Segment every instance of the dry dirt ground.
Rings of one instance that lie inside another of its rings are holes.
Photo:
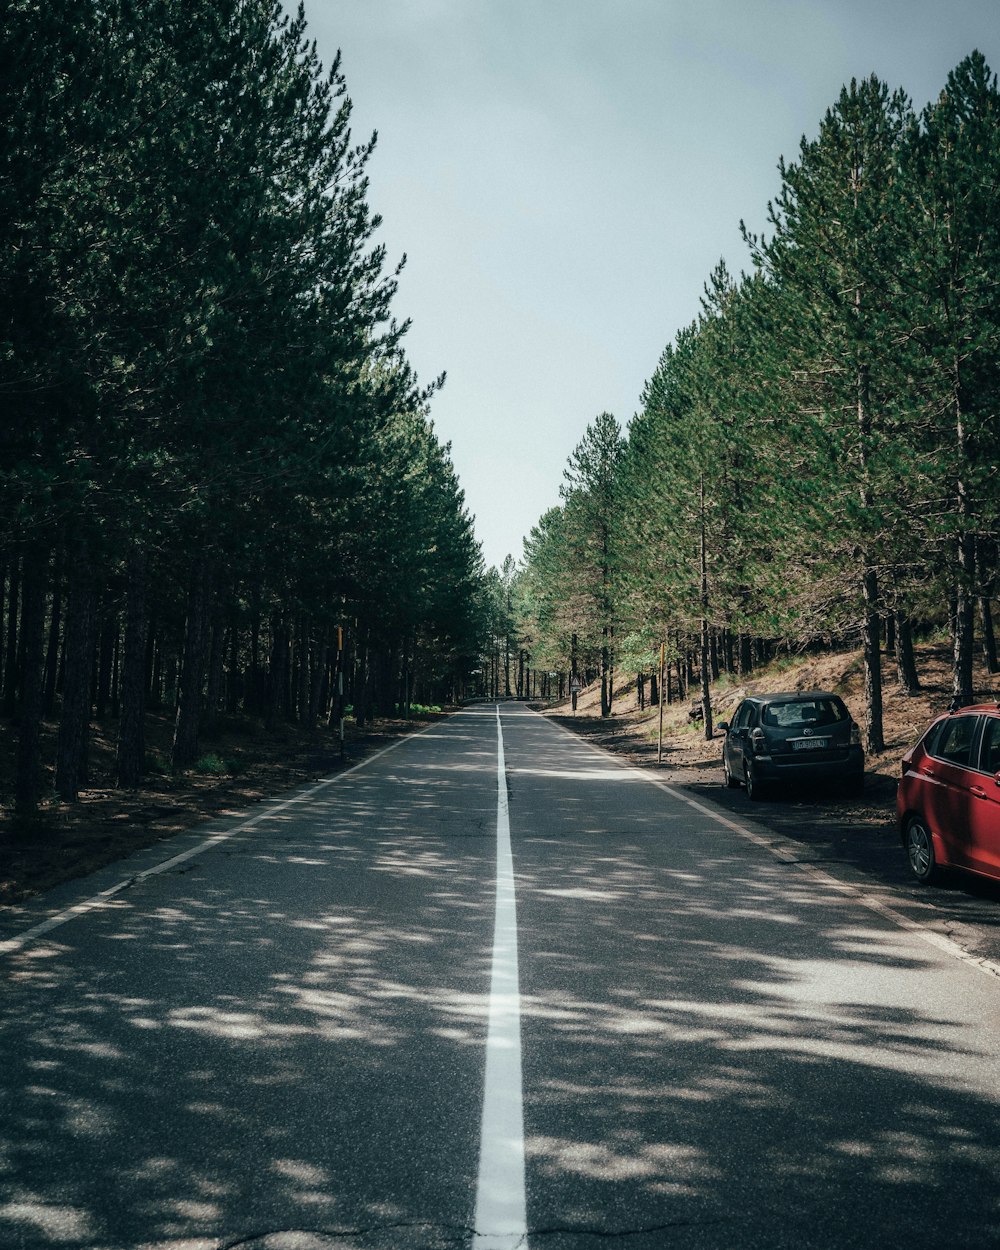
[[[44,801],[36,818],[26,821],[13,816],[10,805],[16,740],[14,726],[0,721],[0,875],[0,907],[15,904],[58,883],[81,876],[210,818],[240,815],[263,800],[314,779],[330,776],[396,737],[422,727],[428,720],[385,720],[360,732],[348,721],[345,760],[341,760],[339,743],[331,731],[310,731],[288,724],[267,735],[258,722],[231,719],[211,740],[204,741],[199,767],[172,776],[167,767],[173,725],[167,716],[150,716],[147,721],[147,759],[162,771],[146,776],[142,790],[130,793],[113,788],[116,721],[112,717],[94,726],[90,757],[91,787],[82,791],[80,803],[70,806],[51,798]],[[43,757],[53,758],[56,724],[45,725]]]

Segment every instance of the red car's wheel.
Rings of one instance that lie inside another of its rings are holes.
[[[938,875],[939,870],[935,858],[933,840],[930,831],[922,817],[914,816],[907,822],[904,841],[909,867],[914,877],[922,884],[931,883]]]

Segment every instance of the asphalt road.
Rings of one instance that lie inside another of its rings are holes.
[[[999,978],[901,894],[868,888],[802,856],[799,844],[741,816],[651,782],[518,705],[501,706],[504,782],[498,793],[498,718],[493,706],[469,708],[341,776],[244,820],[217,823],[163,848],[57,892],[0,924],[0,1246],[5,1250],[217,1250],[320,1250],[682,1248],[988,1247],[1000,1243]]]
[[[1000,964],[1000,884],[968,873],[948,872],[930,888],[916,883],[908,869],[895,818],[895,782],[870,773],[864,801],[838,794],[835,786],[818,794],[806,787],[777,791],[762,802],[751,801],[743,788],[731,790],[724,787],[721,762],[701,769],[697,781],[687,771],[683,790],[740,822],[752,821],[783,841],[797,862],[814,864],[867,893],[885,894],[911,918],[952,938],[970,954]]]

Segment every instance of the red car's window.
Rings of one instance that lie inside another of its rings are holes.
[[[1000,772],[1000,717],[989,717],[986,722],[981,753],[981,769],[994,774]]]
[[[928,746],[930,753],[939,758],[961,766],[969,766],[971,749],[979,717],[966,715],[947,720],[932,738]]]

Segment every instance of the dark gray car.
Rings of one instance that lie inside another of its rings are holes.
[[[744,784],[751,799],[763,798],[777,784],[840,782],[849,794],[860,794],[864,784],[864,758],[859,728],[840,697],[825,691],[802,692],[780,692],[748,697],[739,704],[731,723],[721,721],[717,727],[726,733],[723,749],[723,767],[727,786],[734,788]]]

